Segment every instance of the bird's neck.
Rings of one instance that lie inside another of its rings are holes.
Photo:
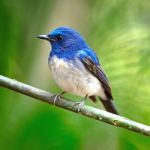
[[[69,51],[68,49],[68,52],[65,48],[65,50],[57,50],[57,51],[52,49],[49,55],[49,61],[52,57],[56,57],[60,59],[72,60],[76,58],[77,52],[78,51]]]
[[[80,52],[81,49],[85,49],[88,48],[88,45],[84,44],[86,45],[81,44],[83,45],[79,44],[75,44],[77,45],[71,44],[73,45],[68,45],[70,46],[66,47],[52,46],[52,49],[49,55],[49,59],[54,56],[58,56],[56,57],[61,58],[70,59],[70,60],[75,58],[79,50]]]

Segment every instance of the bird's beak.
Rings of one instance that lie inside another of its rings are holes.
[[[47,35],[38,35],[37,38],[45,40],[52,42],[53,41],[54,43],[55,40],[51,38]]]
[[[37,38],[50,41],[50,37],[49,39],[48,35],[38,35]]]

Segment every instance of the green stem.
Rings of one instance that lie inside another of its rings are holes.
[[[69,110],[73,112],[79,113],[83,115],[97,120],[102,121],[115,126],[125,128],[134,132],[148,136],[150,136],[150,126],[145,125],[128,119],[124,117],[119,116],[96,108],[85,105],[83,107],[81,111],[79,112],[78,111],[78,107],[73,101],[62,98],[61,98],[55,102],[55,105],[62,108]],[[31,86],[20,82],[13,79],[8,78],[1,75],[0,76],[0,86],[16,91],[23,94],[45,102],[49,103],[53,105],[54,103],[54,95],[48,92]]]

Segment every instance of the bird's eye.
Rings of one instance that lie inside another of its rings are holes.
[[[60,35],[59,35],[55,37],[57,38],[55,39],[58,41],[60,41],[64,38]]]

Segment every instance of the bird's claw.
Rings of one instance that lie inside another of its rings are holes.
[[[59,100],[62,95],[63,97],[63,94],[67,93],[64,91],[59,94],[53,96],[54,98],[53,104],[55,105],[57,100]]]
[[[77,112],[80,112],[82,109],[84,105],[85,101],[80,101],[82,102],[76,102],[75,105],[78,105]]]
[[[59,100],[59,99],[61,95],[59,93],[58,95],[54,95],[55,97],[54,96],[54,101],[53,102],[55,106],[56,101]]]
[[[60,96],[60,94],[56,94],[58,95],[54,95],[51,97],[49,97],[53,99],[53,104],[55,105],[57,100],[59,100]]]

